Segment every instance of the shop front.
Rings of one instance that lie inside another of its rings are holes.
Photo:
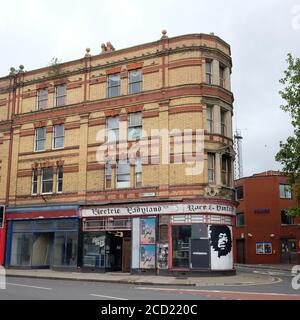
[[[81,212],[83,231],[83,267],[98,271],[116,270],[135,273],[174,274],[191,273],[191,272],[226,273],[233,272],[232,226],[234,222],[235,212],[235,204],[228,201],[220,201],[198,200],[200,201],[175,203],[173,202],[124,205],[120,206],[82,207]]]
[[[80,220],[78,216],[78,206],[61,206],[59,207],[42,207],[29,209],[23,208],[12,208],[7,210],[7,229],[8,227],[6,250],[6,256],[5,263],[7,267],[24,268],[77,268],[78,264],[78,249],[80,224]]]
[[[97,271],[118,271],[129,272],[131,267],[130,263],[131,259],[131,218],[113,217],[90,217],[88,218],[83,218],[82,221],[83,241],[82,266],[84,270]]]

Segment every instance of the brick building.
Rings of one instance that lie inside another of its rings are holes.
[[[93,56],[88,48],[84,58],[36,70],[25,71],[23,66],[0,79],[0,203],[7,206],[6,265],[18,267],[80,267],[92,270],[155,271],[229,271],[233,270],[232,245],[232,227],[236,207],[232,175],[232,130],[233,96],[230,90],[231,57],[229,44],[213,34],[192,34],[169,38],[163,30],[161,40],[117,51],[110,43],[102,44],[100,53]],[[225,239],[218,250],[212,243],[224,227]],[[192,173],[194,164],[199,165],[197,172]],[[186,145],[182,149],[183,137]]]
[[[288,184],[287,178],[277,171],[268,171],[234,181],[235,182],[239,204],[236,215],[236,227],[234,230],[234,236],[236,243],[236,262],[242,263],[259,264],[265,264],[289,263],[296,264],[300,262],[300,218],[291,218],[286,215],[286,209],[298,206],[298,200],[292,190],[291,185]]]

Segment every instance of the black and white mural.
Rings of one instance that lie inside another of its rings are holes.
[[[209,228],[210,247],[211,257],[211,270],[225,270],[232,269],[233,267],[232,241],[232,227],[225,225],[210,225]]]

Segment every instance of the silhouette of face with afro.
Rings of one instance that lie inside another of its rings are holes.
[[[230,252],[231,252],[232,246],[231,233],[229,227],[225,225],[211,225],[209,231],[210,231],[211,245],[212,246],[214,250],[218,252],[218,257],[225,256]]]

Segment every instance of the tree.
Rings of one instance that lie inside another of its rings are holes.
[[[291,122],[294,129],[293,136],[288,137],[285,143],[280,142],[280,151],[276,154],[275,159],[283,165],[283,169],[282,170],[288,178],[289,182],[295,186],[297,198],[300,199],[300,58],[295,58],[290,54],[288,54],[287,59],[288,67],[286,71],[284,71],[284,76],[279,82],[284,85],[284,89],[278,92],[286,103],[280,107],[290,114],[292,122]],[[300,216],[300,207],[288,209],[288,215],[293,217],[296,216]]]

